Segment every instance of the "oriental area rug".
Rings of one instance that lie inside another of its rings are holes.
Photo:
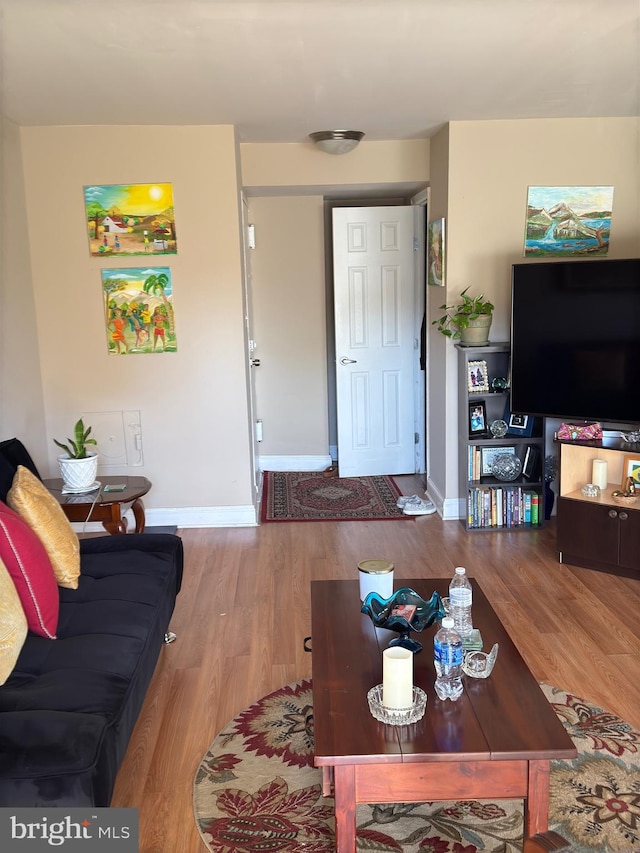
[[[327,477],[324,472],[286,472],[264,471],[261,516],[261,522],[320,521],[363,521],[413,518],[404,514],[395,504],[401,492],[392,477],[384,475],[361,477]]]
[[[214,853],[301,853],[335,853],[333,800],[322,796],[321,771],[313,767],[313,705],[311,680],[287,685],[246,708],[219,733],[199,766],[194,783],[194,809],[197,826],[206,848]],[[622,719],[562,690],[543,684],[543,691],[579,751],[576,759],[552,762],[549,827],[571,842],[576,853],[640,852],[640,733]],[[522,853],[523,819],[522,800],[481,801],[469,801],[357,806],[358,850],[370,853]]]

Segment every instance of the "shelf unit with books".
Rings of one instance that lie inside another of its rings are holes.
[[[528,415],[511,415],[509,408],[509,376],[510,346],[507,341],[478,347],[469,347],[458,344],[459,420],[459,496],[465,504],[461,520],[467,531],[529,530],[541,527],[544,521],[544,419]],[[521,472],[512,479],[501,479],[492,472],[495,457],[501,456],[499,464],[506,462],[504,454],[516,455],[521,465]],[[505,421],[501,428],[507,430],[504,435],[494,434],[498,421]]]

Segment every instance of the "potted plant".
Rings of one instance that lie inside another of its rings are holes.
[[[468,295],[469,288],[465,288],[460,295],[460,300],[457,304],[450,306],[444,304],[439,308],[446,313],[432,322],[442,334],[453,339],[460,339],[461,343],[467,346],[483,346],[489,343],[488,335],[492,320],[494,305],[482,294],[472,297]]]
[[[90,426],[86,428],[81,417],[74,426],[74,437],[68,439],[66,444],[54,439],[54,443],[65,451],[58,458],[61,473],[64,483],[64,487],[67,491],[76,492],[90,491],[95,486],[98,461],[98,452],[87,449],[89,445],[98,445],[95,439],[89,437],[92,430]]]

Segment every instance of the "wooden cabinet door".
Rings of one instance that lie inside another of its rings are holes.
[[[640,575],[640,512],[637,510],[630,510],[619,508],[618,512],[620,536],[619,563],[621,567],[633,569]]]
[[[587,561],[587,564],[603,563],[615,567],[619,561],[619,532],[620,524],[616,509],[614,517],[610,517],[609,513],[614,507],[590,503],[560,497],[558,501],[557,517],[557,546],[565,562],[571,562],[571,557]]]

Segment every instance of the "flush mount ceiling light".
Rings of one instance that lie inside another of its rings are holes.
[[[347,153],[355,149],[366,133],[360,131],[346,130],[332,130],[311,133],[309,136],[319,149],[327,153],[337,155]]]

